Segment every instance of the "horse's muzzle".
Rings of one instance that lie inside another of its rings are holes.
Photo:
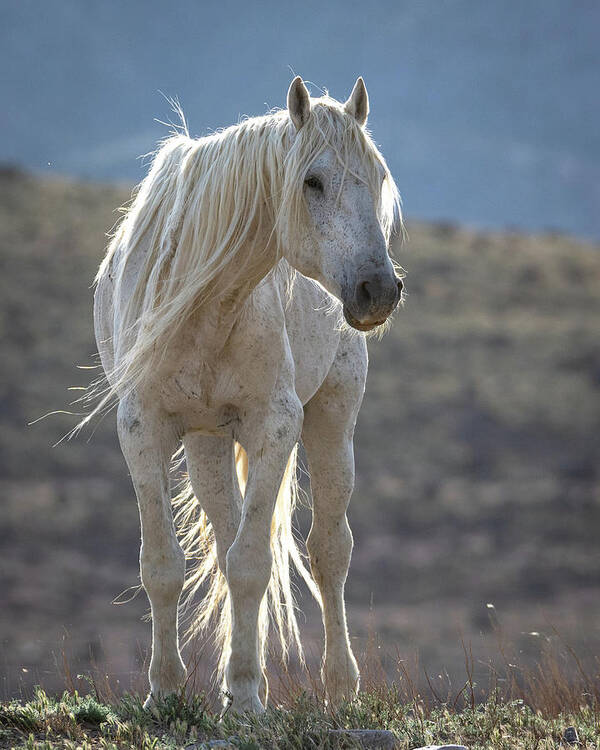
[[[369,331],[383,324],[394,310],[401,298],[403,287],[403,282],[398,276],[380,272],[359,278],[352,296],[344,305],[343,309],[346,322],[352,327],[360,331]]]

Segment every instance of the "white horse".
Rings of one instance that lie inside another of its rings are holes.
[[[353,542],[345,513],[354,484],[353,433],[368,370],[365,337],[355,332],[379,328],[397,306],[403,288],[388,251],[391,231],[401,226],[398,195],[385,161],[366,132],[369,99],[361,77],[345,105],[326,96],[312,100],[301,78],[294,79],[288,92],[287,109],[245,121],[208,137],[192,140],[185,129],[163,143],[113,238],[96,280],[94,328],[109,387],[100,407],[116,396],[118,433],[138,499],[141,524],[140,578],[150,600],[153,629],[149,700],[179,690],[187,678],[178,643],[178,612],[187,608],[192,633],[215,618],[221,642],[221,669],[235,710],[262,711],[266,701],[265,650],[270,609],[284,650],[299,640],[289,575],[292,561],[322,606],[325,635],[323,677],[328,698],[335,702],[356,692],[359,676],[347,633],[344,588]],[[311,573],[295,544],[291,526],[296,482],[296,446],[303,440],[311,477],[314,521],[307,541]],[[169,480],[170,462],[183,443],[190,485],[172,502]],[[203,583],[208,590],[197,612],[190,610],[192,596]],[[191,561],[186,582],[186,557]]]

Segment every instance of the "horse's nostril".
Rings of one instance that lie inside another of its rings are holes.
[[[367,306],[371,302],[372,296],[370,290],[370,284],[368,281],[364,281],[359,284],[358,291],[359,301]]]
[[[397,280],[397,286],[399,295],[401,295],[402,291],[403,291],[404,287],[403,281],[399,278]]]

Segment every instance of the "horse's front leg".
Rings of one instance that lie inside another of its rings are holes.
[[[323,618],[325,634],[325,646],[322,673],[328,700],[336,705],[346,699],[353,697],[358,689],[359,677],[358,667],[349,642],[344,595],[344,588],[353,546],[353,539],[346,513],[354,482],[354,466],[351,430],[343,431],[333,438],[326,433],[327,419],[314,408],[307,412],[303,440],[308,461],[313,500],[313,520],[307,543],[312,573],[321,593]]]
[[[249,473],[238,532],[226,555],[226,574],[231,597],[232,617],[231,651],[225,675],[227,687],[233,698],[232,708],[238,712],[247,711],[262,712],[264,708],[259,697],[259,688],[263,679],[261,659],[261,640],[266,634],[259,634],[259,610],[270,580],[272,560],[270,544],[271,523],[276,499],[290,453],[299,439],[303,414],[302,407],[297,398],[286,394],[272,402],[266,419],[247,421],[239,438],[248,451]]]
[[[358,689],[359,673],[349,640],[344,597],[344,589],[353,546],[353,540],[346,513],[354,485],[355,470],[354,465],[353,438],[354,428],[363,393],[367,363],[364,340],[353,337],[341,340],[337,358],[321,388],[305,408],[302,438],[308,461],[313,501],[313,522],[307,541],[312,573],[321,593],[325,636],[325,648],[322,671],[328,700],[335,704],[352,697]]]
[[[141,525],[140,569],[142,583],[150,600],[152,619],[152,653],[149,671],[150,693],[145,705],[150,705],[153,699],[178,690],[185,683],[186,671],[180,655],[178,643],[178,603],[185,577],[185,556],[178,542],[173,524],[169,483],[169,461],[177,445],[177,436],[169,423],[154,412],[143,408],[137,399],[130,397],[120,402],[117,420],[120,443],[131,474],[138,501]]]

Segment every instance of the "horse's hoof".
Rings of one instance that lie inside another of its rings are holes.
[[[266,709],[257,695],[250,695],[243,698],[234,697],[227,711],[230,711],[239,714],[247,713],[260,714],[264,713]]]
[[[143,708],[146,710],[153,710],[156,706],[156,702],[152,692],[150,692],[147,697],[143,704]]]

